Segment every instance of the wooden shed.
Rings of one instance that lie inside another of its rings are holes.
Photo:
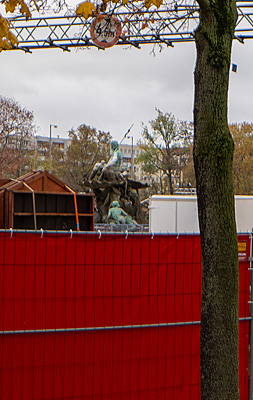
[[[94,231],[94,195],[85,193],[76,192],[60,180],[47,171],[41,171],[37,170],[16,179],[0,179],[0,229],[24,229],[63,230],[69,230]]]

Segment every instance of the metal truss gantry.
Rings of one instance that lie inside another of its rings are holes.
[[[172,46],[178,42],[190,42],[194,41],[194,31],[198,25],[199,9],[197,3],[193,1],[192,3],[181,5],[176,2],[166,4],[158,9],[147,9],[143,6],[138,8],[138,2],[130,2],[124,6],[113,5],[106,15],[116,17],[120,21],[122,29],[122,33],[116,45],[132,46],[139,48],[144,44],[154,44]],[[30,52],[35,49],[40,49],[59,48],[65,51],[69,51],[74,47],[80,48],[85,47],[99,47],[91,40],[90,29],[93,18],[86,19],[75,15],[65,15],[63,16],[56,15],[52,16],[44,16],[27,20],[23,17],[17,17],[9,20],[11,25],[11,30],[17,38],[19,42],[19,46],[12,48],[15,50],[22,50],[26,52]],[[253,38],[253,2],[247,1],[237,1],[238,17],[235,33],[235,39],[243,43],[245,39],[249,39]]]

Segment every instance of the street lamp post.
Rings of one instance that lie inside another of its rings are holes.
[[[131,137],[131,178],[133,181],[134,177],[134,163],[133,148],[133,136],[128,136],[126,137],[130,139]]]
[[[52,127],[55,128],[59,127],[56,125],[50,124],[50,129],[49,144],[49,151],[50,167],[50,174],[51,172],[51,165],[52,153],[51,155],[52,147],[52,130],[51,132]]]

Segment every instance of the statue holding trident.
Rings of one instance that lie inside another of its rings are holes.
[[[129,178],[128,171],[122,171],[122,167],[121,163],[123,158],[119,146],[131,130],[133,123],[123,137],[120,143],[114,140],[111,141],[111,147],[110,158],[107,163],[103,160],[95,164],[89,178],[83,181],[84,187],[91,188],[95,196],[96,202],[95,223],[109,223],[117,225],[117,229],[124,229],[124,225],[128,225],[128,228],[136,230],[137,224],[147,223],[147,218],[140,203],[138,190],[147,188],[150,185]]]
[[[110,154],[111,156],[108,162],[104,167],[104,169],[106,169],[112,167],[118,172],[120,171],[121,164],[122,160],[122,154],[120,150],[119,149],[119,144],[116,140],[112,140],[111,143],[111,147]]]
[[[133,123],[124,135],[122,139],[119,144],[116,140],[112,140],[111,143],[111,147],[110,154],[111,156],[107,164],[104,166],[103,171],[107,169],[112,167],[115,170],[113,171],[119,172],[120,170],[121,165],[122,161],[122,154],[120,150],[119,151],[119,146],[125,138],[130,131],[133,125],[134,125]]]

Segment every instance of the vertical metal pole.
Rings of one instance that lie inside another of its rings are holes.
[[[132,138],[132,142],[131,155],[131,178],[133,181],[134,177],[134,164],[133,149],[133,136],[130,138]]]
[[[51,173],[52,156],[51,154],[52,148],[52,140],[51,129],[52,127],[57,128],[57,125],[54,125],[50,124],[50,129],[49,144],[49,154],[50,168],[49,172]]]
[[[249,358],[250,356],[249,363],[249,400],[253,400],[253,289],[252,291],[253,285],[253,227],[252,230],[250,237],[250,259],[249,257],[250,265],[250,313],[251,321],[250,319],[249,348],[249,353],[250,351]]]
[[[36,166],[37,162],[36,164],[37,156],[37,141],[35,137],[34,138],[34,150],[33,165],[33,170],[35,170]]]
[[[50,123],[50,129],[49,144],[49,152],[50,166],[51,164],[51,149],[52,145],[51,138],[51,130],[52,126]]]
[[[134,164],[133,149],[133,136],[127,136],[128,139],[131,138],[131,178],[133,181],[134,177]]]

